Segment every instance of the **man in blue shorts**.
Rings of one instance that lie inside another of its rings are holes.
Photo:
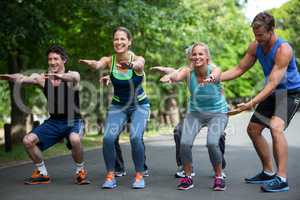
[[[80,76],[78,72],[72,71],[65,72],[65,64],[67,61],[68,57],[64,49],[58,45],[54,45],[47,51],[48,65],[48,70],[47,74],[37,74],[37,73],[27,76],[20,74],[13,74],[7,75],[7,79],[13,81],[23,84],[33,84],[39,86],[42,90],[48,102],[48,111],[51,117],[42,124],[34,129],[23,138],[23,143],[28,154],[34,163],[36,167],[32,174],[32,176],[24,180],[24,183],[32,185],[39,184],[46,184],[51,182],[42,156],[42,152],[65,138],[70,142],[73,160],[75,161],[76,166],[75,179],[75,183],[80,184],[88,184],[87,173],[84,167],[83,150],[81,140],[83,133],[84,124],[80,114],[79,87]]]
[[[221,80],[231,80],[240,76],[252,67],[258,59],[260,63],[265,77],[265,83],[264,87],[251,101],[238,105],[238,111],[248,110],[257,105],[257,106],[248,126],[247,131],[258,155],[262,164],[262,171],[253,177],[244,179],[247,183],[258,184],[262,184],[261,189],[265,192],[281,192],[289,190],[287,178],[288,145],[285,137],[284,132],[299,107],[300,97],[300,76],[296,64],[296,62],[292,47],[285,41],[276,35],[274,31],[275,27],[275,21],[273,16],[265,12],[260,12],[254,19],[251,25],[255,37],[255,41],[251,42],[245,55],[237,66],[222,73]],[[277,172],[273,172],[272,159],[267,142],[261,133],[265,128],[269,128],[272,136],[273,144],[273,155],[277,165]]]

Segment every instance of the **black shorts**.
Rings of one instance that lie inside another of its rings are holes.
[[[285,128],[287,128],[291,120],[294,116],[300,106],[300,90],[294,91],[280,90],[276,90],[273,94],[268,97],[263,101],[256,107],[255,111],[250,120],[250,122],[258,123],[264,125],[269,128],[270,120],[272,116],[276,116],[282,119],[285,123]]]

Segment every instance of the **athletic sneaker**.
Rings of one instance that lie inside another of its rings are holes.
[[[112,189],[116,187],[117,187],[116,179],[115,178],[113,174],[107,174],[106,177],[106,179],[102,186],[103,189]]]
[[[41,184],[46,184],[50,183],[50,177],[48,176],[46,176],[42,174],[37,170],[34,170],[30,178],[28,178],[24,180],[24,184],[32,185]]]
[[[145,182],[142,174],[138,173],[136,173],[133,184],[132,183],[132,188],[137,189],[141,189],[145,188]]]
[[[223,170],[221,174],[224,179],[228,178],[227,177],[226,173],[225,173]],[[210,175],[214,178],[216,176],[214,170],[212,170],[212,175]]]
[[[275,175],[269,175],[265,173],[264,172],[263,170],[262,172],[251,178],[245,178],[245,180],[247,183],[256,184],[265,184],[269,182],[273,179],[274,179]]]
[[[149,170],[145,170],[143,173],[143,177],[149,177],[150,173],[149,175]]]
[[[116,178],[117,177],[121,177],[126,175],[126,172],[124,171],[116,171],[114,173]]]
[[[194,187],[192,178],[190,177],[184,176],[186,177],[180,178],[179,183],[179,185],[177,187],[178,190],[188,190]]]
[[[179,168],[178,166],[178,169],[174,176],[176,178],[184,178],[185,177],[185,173],[181,165]],[[195,172],[193,170],[191,173],[192,178],[193,177],[195,176]]]
[[[219,177],[215,177],[214,179],[214,183],[213,187],[214,191],[225,191],[226,187],[225,181],[224,179]]]
[[[75,183],[79,185],[90,184],[90,182],[87,178],[87,171],[83,169],[80,170],[80,171],[75,174]]]
[[[286,182],[282,181],[280,177],[276,176],[275,176],[273,180],[267,184],[263,185],[262,187],[261,185],[261,190],[265,192],[286,192],[290,189],[289,188],[287,180]]]

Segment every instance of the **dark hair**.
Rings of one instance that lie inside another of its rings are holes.
[[[132,35],[128,29],[124,27],[120,26],[116,28],[113,32],[113,37],[117,31],[122,31],[126,33],[128,39],[131,40],[132,39]]]
[[[60,55],[62,59],[62,61],[63,59],[66,63],[68,59],[68,56],[64,48],[58,45],[53,45],[48,49],[47,53],[47,57],[50,53],[55,53]]]
[[[256,29],[263,26],[268,31],[272,31],[274,29],[275,25],[275,21],[274,17],[270,14],[266,12],[260,12],[260,13],[256,15],[251,24],[251,27],[255,29]]]

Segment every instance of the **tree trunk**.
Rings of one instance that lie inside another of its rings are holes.
[[[24,96],[24,89],[17,85],[16,84],[18,83],[10,82],[9,84],[10,88],[11,108],[11,135],[12,143],[19,143],[23,137],[26,133],[26,119],[28,115],[27,113],[23,112],[21,108],[17,105],[17,101],[19,101],[23,102]],[[17,51],[11,51],[9,55],[8,69],[10,74],[16,73],[20,73],[23,67],[23,63],[21,57],[20,50],[15,50]],[[21,88],[20,89],[19,91],[14,90],[17,88]]]

